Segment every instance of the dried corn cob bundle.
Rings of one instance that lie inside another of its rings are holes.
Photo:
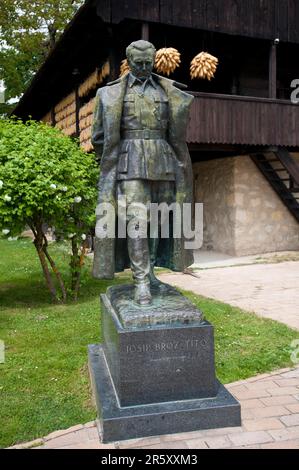
[[[76,133],[76,107],[75,94],[74,92],[70,94],[54,107],[55,113],[55,117],[56,127],[60,129],[64,133],[69,136]]]
[[[91,100],[81,108],[79,113],[80,121],[80,144],[83,149],[87,152],[93,151],[93,147],[91,143],[91,133],[92,127],[93,115],[95,104],[95,98]]]
[[[91,142],[90,140],[88,141],[82,142],[81,145],[80,145],[83,150],[87,153],[93,151],[93,147]]]
[[[96,69],[80,86],[78,91],[79,97],[83,97],[87,95],[91,90],[95,88],[102,83],[105,78],[110,74],[110,66],[108,60],[103,66],[101,69]]]
[[[80,120],[85,117],[89,115],[89,114],[93,114],[95,105],[95,98],[92,99],[80,109],[79,114],[79,116]]]
[[[67,118],[62,119],[56,123],[56,127],[57,127],[62,130],[72,126],[72,125],[76,123],[76,114],[74,113],[71,114],[66,117]]]
[[[75,102],[75,92],[72,92],[55,106],[54,111],[55,109],[55,113],[59,113],[62,109],[66,108],[66,107],[74,102]]]
[[[190,71],[191,78],[193,79],[197,78],[211,80],[214,76],[217,69],[217,66],[219,62],[217,58],[205,52],[201,52],[193,58],[191,62]]]
[[[85,128],[80,134],[80,141],[81,143],[86,142],[86,141],[91,139],[91,129],[92,129],[90,125],[89,127]]]
[[[103,79],[107,77],[108,75],[109,77],[110,71],[110,65],[109,61],[106,61],[101,70],[101,72]]]
[[[83,130],[92,125],[93,116],[94,115],[90,114],[89,115],[81,119],[80,120],[80,130]]]
[[[55,114],[55,118],[56,122],[58,122],[70,115],[76,112],[76,106],[75,101],[60,111]]]
[[[56,127],[63,130],[71,126],[76,123],[76,115],[75,113],[71,115],[70,115],[56,123]]]
[[[177,49],[173,48],[163,48],[156,51],[155,64],[155,68],[157,72],[168,76],[181,64],[180,54]]]
[[[87,152],[89,152],[93,150],[93,147],[91,141],[91,133],[92,129],[91,125],[80,132],[80,146]]]
[[[130,69],[127,59],[123,59],[125,60],[122,60],[120,67],[120,73],[119,77],[121,77],[125,75],[130,72]]]
[[[69,136],[73,136],[76,132],[76,124],[73,124],[73,125],[62,130],[65,135]]]

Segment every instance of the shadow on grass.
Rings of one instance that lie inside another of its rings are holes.
[[[44,281],[37,275],[32,275],[29,280],[28,277],[15,277],[14,279],[0,285],[0,307],[12,309],[42,307],[55,305],[55,303],[52,299]],[[90,301],[106,291],[109,286],[124,283],[130,283],[131,279],[129,275],[122,274],[117,276],[114,280],[96,280],[91,277],[89,278],[86,276],[82,281],[82,285],[77,302],[73,300],[70,295],[65,305],[74,305],[83,304]]]

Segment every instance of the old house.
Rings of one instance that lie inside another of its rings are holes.
[[[23,118],[31,116],[57,126],[69,135],[79,136],[82,146],[88,151],[92,150],[90,139],[90,128],[95,94],[98,87],[118,77],[121,60],[125,58],[125,48],[129,43],[142,37],[154,43],[157,49],[164,47],[175,47],[181,54],[181,66],[169,77],[187,85],[189,92],[195,95],[188,133],[188,142],[193,163],[195,200],[204,203],[204,248],[234,255],[243,255],[284,250],[299,250],[299,106],[291,101],[292,81],[299,78],[299,0],[137,0],[87,0],[74,17],[54,49],[36,75],[13,113]],[[189,68],[192,58],[202,51],[206,51],[219,59],[219,64],[214,80],[191,80]]]

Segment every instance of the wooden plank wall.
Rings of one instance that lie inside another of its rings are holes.
[[[278,37],[283,41],[299,43],[299,0],[122,0],[96,0],[98,13],[105,22],[118,23],[124,19],[129,18],[143,21],[156,22],[178,26],[189,27],[260,38],[271,39]]]
[[[246,97],[235,97],[222,95],[213,95],[197,93],[191,110],[190,123],[187,136],[188,143],[212,144],[210,143],[225,144],[264,145],[299,146],[299,107],[286,101],[285,102],[270,100],[264,100]]]

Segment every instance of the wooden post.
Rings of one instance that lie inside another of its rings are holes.
[[[108,61],[109,59],[110,70],[109,81],[113,81],[116,80],[119,76],[119,71],[120,59],[118,56],[118,49],[116,43],[115,37],[114,35],[115,31],[113,31],[112,27],[108,27],[109,39],[109,54]]]
[[[55,114],[55,110],[54,105],[51,109],[51,124],[54,128],[56,124]]]
[[[76,108],[75,112],[76,116],[76,137],[80,138],[80,121],[79,116],[80,106],[79,87],[78,83],[77,85],[76,83],[75,92],[75,104]]]
[[[269,98],[276,99],[277,97],[277,46],[274,42],[273,44],[272,42],[270,50],[269,65]]]
[[[143,23],[142,26],[142,32],[141,36],[143,40],[148,41],[149,41],[149,24],[147,23]]]

